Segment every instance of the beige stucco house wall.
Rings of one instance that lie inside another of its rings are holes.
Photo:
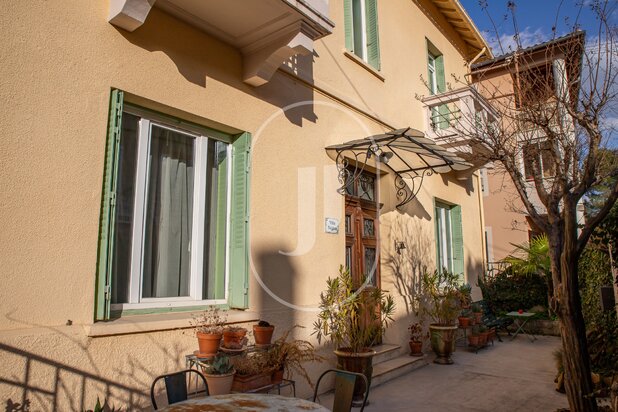
[[[110,89],[122,89],[128,102],[229,133],[249,131],[254,136],[251,157],[249,310],[230,314],[230,321],[244,322],[267,319],[281,331],[297,323],[307,327],[296,334],[309,340],[320,291],[344,260],[345,235],[324,233],[324,217],[343,218],[343,197],[337,193],[337,172],[324,147],[402,127],[425,128],[422,104],[414,95],[426,93],[419,76],[426,74],[426,38],[443,52],[446,72],[462,76],[467,70],[461,48],[462,41],[441,14],[430,19],[415,1],[401,0],[378,1],[381,68],[378,73],[344,53],[342,0],[330,0],[329,15],[335,25],[332,34],[315,41],[313,57],[298,57],[288,70],[281,68],[264,86],[254,87],[242,82],[242,57],[237,49],[153,7],[143,25],[131,33],[108,23],[109,3],[69,0],[60,2],[23,1],[6,3],[0,21],[0,93],[5,104],[0,116],[0,186],[3,190],[0,205],[0,400],[6,404],[30,402],[32,410],[82,410],[93,407],[97,395],[128,411],[149,405],[148,388],[155,376],[184,367],[184,355],[197,348],[189,323],[190,312],[128,316],[109,322],[93,322],[98,236]],[[408,287],[421,266],[435,267],[433,198],[462,205],[467,280],[473,285],[483,268],[483,213],[477,173],[462,181],[452,174],[427,177],[417,199],[399,211],[391,176],[387,173],[380,179],[382,258],[382,286],[397,299],[396,323],[387,333],[385,341],[401,344],[407,340],[406,325],[415,318]],[[407,243],[404,268],[398,275],[388,267],[394,240]],[[298,217],[300,207],[310,211],[308,223]],[[309,386],[298,384],[298,395],[309,396]],[[310,375],[315,377],[323,366],[309,365]],[[279,300],[266,293],[260,282],[269,287]],[[319,347],[324,354],[330,354],[330,347]]]

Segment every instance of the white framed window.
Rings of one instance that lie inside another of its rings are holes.
[[[115,236],[112,261],[115,278],[112,282],[111,310],[134,309],[168,306],[187,306],[205,303],[225,303],[227,298],[229,255],[230,190],[231,174],[231,145],[197,128],[192,130],[171,125],[156,119],[147,117],[139,110],[128,108],[122,114],[116,201]]]
[[[377,8],[378,0],[344,0],[344,18],[345,40],[347,50],[355,55],[375,69],[380,71],[380,62],[378,16]]]
[[[437,84],[436,63],[436,57],[431,53],[427,53],[428,63],[428,80],[429,90],[432,95],[438,94]]]
[[[461,206],[456,205],[452,205],[436,200],[434,209],[436,244],[436,267],[440,270],[445,269],[459,276],[461,281],[464,282],[464,252],[463,239],[462,216]]]
[[[554,155],[551,147],[551,143],[547,140],[539,140],[533,142],[524,144],[522,147],[522,156],[523,170],[526,180],[530,181],[534,180],[534,171],[535,166],[538,167],[541,178],[550,178],[555,176],[555,166]]]

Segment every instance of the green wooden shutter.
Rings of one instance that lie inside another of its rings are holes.
[[[248,278],[249,266],[248,262],[249,246],[249,177],[251,133],[243,133],[233,142],[232,157],[232,174],[230,250],[230,267],[228,301],[231,308],[248,308]]]
[[[108,128],[106,147],[102,194],[98,255],[96,282],[95,311],[95,320],[104,320],[109,319],[110,309],[112,270],[112,254],[114,237],[116,194],[120,138],[123,106],[123,92],[119,90],[112,90],[110,101]]]
[[[378,22],[377,5],[377,0],[365,0],[366,31],[367,43],[367,62],[377,70],[380,70],[380,59],[379,36]]]
[[[436,263],[436,269],[440,271],[442,269],[441,265],[440,252],[440,226],[439,219],[440,213],[438,205],[434,197],[433,201],[434,209],[434,225],[435,231]]]
[[[453,265],[453,273],[459,276],[461,284],[464,282],[464,247],[462,223],[461,206],[454,206],[451,210],[452,247]]]
[[[444,67],[444,59],[443,55],[440,55],[435,58],[436,72],[437,93],[442,93],[446,92],[445,70]],[[445,129],[449,127],[450,116],[450,112],[447,104],[439,106],[438,110],[440,114],[438,124],[440,129]]]
[[[354,36],[352,10],[352,0],[344,0],[344,20],[345,42],[345,46],[348,51],[354,52]]]

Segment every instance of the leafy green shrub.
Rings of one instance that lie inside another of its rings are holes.
[[[603,312],[600,305],[600,286],[612,285],[612,278],[608,255],[602,251],[588,247],[582,255],[579,262],[580,293],[582,300],[582,309],[587,329],[587,337],[591,362],[593,371],[604,374],[612,374],[618,372],[618,321],[614,310]]]
[[[544,277],[537,274],[526,274],[516,273],[509,267],[493,276],[479,279],[479,285],[482,291],[484,299],[493,311],[498,314],[521,309],[528,309],[538,305],[547,307],[547,285]]]

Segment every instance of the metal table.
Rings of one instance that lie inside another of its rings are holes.
[[[525,329],[525,325],[530,319],[536,315],[535,313],[525,312],[520,313],[517,311],[513,311],[508,313],[507,312],[507,316],[514,318],[514,324],[517,328],[511,339],[512,340],[520,333],[524,333],[528,335],[532,342],[538,339],[536,336]]]
[[[275,395],[259,394],[229,394],[225,395],[208,396],[180,402],[164,407],[161,411],[171,412],[194,411],[202,410],[208,411],[299,411],[329,412],[329,410],[319,404],[298,398],[293,398]]]

